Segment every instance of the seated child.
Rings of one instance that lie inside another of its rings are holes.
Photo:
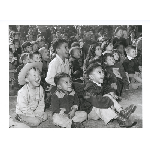
[[[24,42],[22,45],[23,53],[31,53],[32,51],[32,44],[28,41]]]
[[[109,85],[107,85],[103,84],[104,73],[103,72],[102,68],[99,64],[95,63],[89,66],[87,70],[87,74],[89,78],[89,79],[86,83],[85,89],[86,93],[85,97],[86,99],[86,100],[82,105],[84,106],[81,108],[85,108],[85,110],[88,114],[88,119],[92,119],[97,120],[100,118],[105,122],[105,124],[109,123],[112,119],[116,119],[121,127],[129,127],[133,125],[133,124],[129,119],[130,115],[135,111],[136,107],[134,104],[133,106],[133,104],[128,107],[124,109],[122,107],[115,99],[118,97],[114,94],[114,89],[111,89]]]
[[[41,79],[43,86],[43,88],[47,85],[45,80],[48,69],[48,66],[50,62],[50,55],[48,51],[45,47],[43,47],[39,49],[39,54],[40,52],[43,64],[42,71]]]
[[[41,77],[40,78],[40,73],[42,70],[42,62],[36,62],[34,63],[29,63],[25,65],[19,74],[18,79],[18,81],[20,85],[24,85],[18,92],[16,110],[16,119],[26,124],[31,127],[33,127],[37,126],[41,123],[47,119],[47,115],[44,111],[45,104],[44,103],[44,93],[43,89],[40,85]]]
[[[141,86],[142,84],[142,79],[140,75],[139,65],[140,67],[138,60],[134,57],[136,57],[136,48],[133,46],[129,46],[126,48],[127,58],[124,60],[123,65],[125,72],[127,72],[131,83],[135,83],[136,81],[137,86]]]
[[[71,58],[69,59],[70,65],[72,72],[71,70],[71,75],[73,79],[74,80],[78,79],[82,77],[83,77],[83,71],[82,67],[83,65],[81,61],[78,60],[81,58],[81,51],[79,47],[72,47],[70,50],[70,52]]]
[[[108,76],[108,79],[109,83],[107,83],[111,85],[115,84],[116,88],[116,92],[117,96],[121,96],[122,90],[124,86],[124,89],[129,89],[129,82],[124,70],[123,66],[119,63],[115,63],[114,56],[113,58],[113,54],[105,54],[104,56],[104,60],[103,58],[105,65],[105,70]]]
[[[17,59],[15,58],[11,49],[9,49],[9,80],[11,88],[15,87],[14,86],[15,76],[16,68],[15,64],[17,63]]]
[[[53,123],[61,127],[71,128],[72,127],[83,127],[81,124],[83,121],[87,119],[87,115],[86,112],[82,111],[76,111],[78,110],[79,102],[78,98],[75,92],[72,88],[72,82],[69,75],[65,73],[60,73],[55,76],[54,81],[57,87],[57,89],[53,95],[52,94],[52,99],[51,104],[53,115]]]
[[[34,52],[38,51],[38,42],[34,41],[31,42],[32,46],[32,51]]]
[[[35,52],[32,53],[32,51],[29,55],[29,62],[32,62],[30,63],[35,62],[40,62],[41,60],[41,54],[37,51]]]

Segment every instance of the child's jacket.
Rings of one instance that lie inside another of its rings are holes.
[[[133,59],[129,60],[130,59],[126,58],[123,63],[123,65],[125,72],[127,72],[129,74],[135,74],[135,72],[140,72],[139,68],[137,67],[139,67],[139,63],[138,63],[137,59]]]
[[[88,80],[86,84],[84,89],[86,94],[87,95],[91,97],[89,98],[87,98],[83,105],[84,105],[85,110],[83,111],[87,111],[85,112],[90,113],[91,109],[92,111],[93,106],[97,108],[100,108],[105,109],[110,107],[114,104],[112,100],[108,97],[103,97],[104,94],[108,94],[110,92],[114,92],[114,90],[109,87],[111,86],[106,85],[102,85],[101,87],[97,85],[98,84],[91,82],[93,81]]]
[[[44,92],[42,86],[38,87],[37,87],[36,91],[36,95],[35,93],[31,93],[29,90],[29,88],[27,84],[25,84],[18,92],[17,100],[16,111],[17,114],[21,114],[27,116],[34,117],[38,114],[42,114],[40,113],[44,112],[45,103],[44,102]]]
[[[65,113],[68,114],[71,110],[74,105],[77,109],[78,108],[79,102],[77,95],[75,92],[76,91],[73,91],[67,94],[65,94],[62,90],[58,89],[57,89],[55,93],[52,95],[51,100],[51,104],[52,112],[55,113],[60,113],[61,109],[59,108],[64,108],[66,109]]]

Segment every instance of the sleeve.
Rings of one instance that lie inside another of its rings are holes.
[[[59,101],[59,97],[58,99],[57,95],[53,94],[51,98],[51,104],[52,112],[55,113],[60,113]]]
[[[56,63],[57,62],[54,61],[50,62],[48,69],[47,76],[45,79],[45,80],[48,84],[53,85],[55,86],[54,79],[54,78],[56,74]]]
[[[28,104],[27,96],[25,95],[23,91],[19,91],[18,94],[17,99],[17,103],[19,107],[19,109],[22,113],[26,115],[26,116],[35,117],[35,115],[33,111]]]
[[[79,104],[79,100],[77,94],[74,95],[74,100],[72,108],[77,108],[78,109]]]
[[[42,87],[40,85],[40,93],[41,95],[40,100],[38,106],[34,112],[36,114],[44,112],[45,105],[44,100],[44,92]]]
[[[115,104],[113,102],[109,97],[104,97],[101,95],[96,95],[95,93],[95,89],[91,88],[90,88],[85,92],[89,92],[87,93],[90,94],[90,98],[86,99],[87,101],[91,103],[94,107],[99,108],[104,108],[105,109],[110,107]]]

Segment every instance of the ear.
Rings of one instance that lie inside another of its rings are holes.
[[[26,77],[25,80],[27,82],[29,82],[28,77]]]
[[[93,80],[94,79],[93,75],[89,75],[89,78]]]
[[[60,89],[61,89],[63,88],[59,85],[56,86]]]

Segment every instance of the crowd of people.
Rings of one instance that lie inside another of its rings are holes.
[[[103,26],[82,26],[64,25],[65,26],[32,25],[27,26],[19,25],[15,26],[9,26],[9,86],[10,90],[17,90],[18,92],[17,96],[16,115],[17,120],[24,123],[29,126],[34,127],[47,120],[48,116],[45,110],[50,108],[52,111],[53,122],[56,126],[70,128],[80,128],[84,127],[82,123],[87,120],[93,119],[94,120],[102,119],[106,125],[107,124],[114,120],[118,121],[120,127],[132,127],[135,122],[131,121],[130,116],[136,110],[136,106],[133,104],[124,109],[119,103],[121,100],[122,92],[126,90],[136,89],[142,86],[142,33],[137,33],[138,26],[115,26],[109,26],[112,30],[112,34],[108,33]]]

